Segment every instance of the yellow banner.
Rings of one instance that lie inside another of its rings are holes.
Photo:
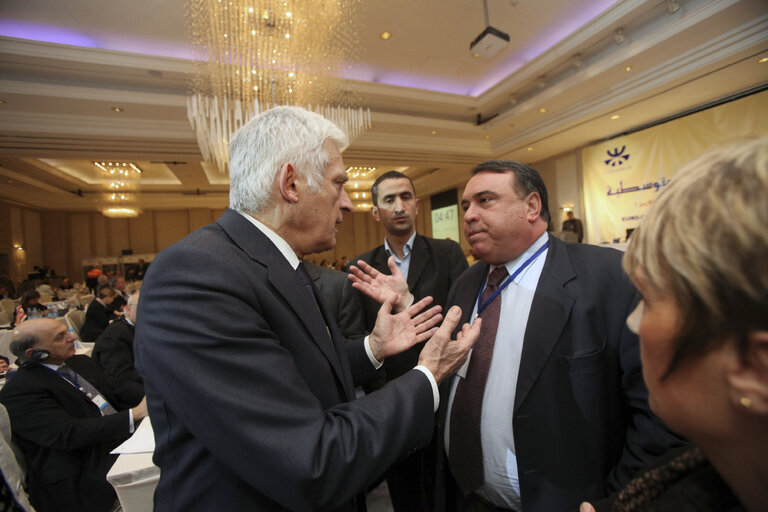
[[[582,162],[587,241],[594,244],[626,241],[627,231],[635,228],[653,200],[673,180],[678,169],[711,147],[742,137],[768,136],[768,90],[650,128],[582,149]]]

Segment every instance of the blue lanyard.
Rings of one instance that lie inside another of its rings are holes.
[[[548,241],[532,255],[511,275],[507,278],[485,302],[481,304],[482,294],[484,286],[481,286],[477,298],[477,316],[479,316],[484,310],[507,286],[543,252],[548,248],[550,242]],[[486,271],[486,272],[483,282],[486,282],[490,266]]]

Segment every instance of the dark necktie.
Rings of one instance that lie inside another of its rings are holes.
[[[481,437],[481,416],[484,391],[493,353],[493,349],[498,326],[501,307],[501,295],[498,295],[479,315],[482,319],[481,331],[473,349],[465,378],[460,379],[454,398],[452,406],[450,429],[449,463],[455,479],[467,496],[484,482],[484,476]],[[481,298],[481,304],[488,299],[508,275],[506,268],[502,265],[491,272]]]
[[[313,282],[311,277],[305,267],[303,263],[304,262],[300,262],[296,270],[299,277],[315,301],[317,300],[313,287]]]
[[[65,364],[58,368],[58,372],[66,378],[82,391],[91,400],[95,397],[101,394],[93,385]],[[101,409],[102,415],[110,415],[118,412],[107,402],[105,397],[102,394],[102,398],[105,400],[104,405]]]

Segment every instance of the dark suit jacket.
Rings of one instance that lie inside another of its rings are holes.
[[[155,496],[155,510],[352,510],[357,495],[400,455],[427,443],[433,433],[433,402],[429,381],[416,369],[381,391],[354,401],[353,377],[376,376],[360,341],[344,344],[327,307],[321,299],[322,312],[294,270],[269,239],[241,215],[229,209],[213,224],[200,229],[157,255],[143,283],[134,348],[137,367],[144,380],[156,442],[154,461],[162,470]]]
[[[112,316],[106,307],[100,302],[94,298],[88,307],[83,325],[80,331],[80,337],[82,341],[91,343],[96,341],[98,337],[107,327]]]
[[[28,469],[30,501],[37,510],[83,512],[110,510],[115,500],[115,494],[105,476],[117,457],[108,453],[129,436],[129,408],[138,404],[142,397],[142,389],[133,383],[120,383],[100,370],[89,357],[75,355],[66,363],[81,376],[93,384],[119,413],[102,417],[97,407],[86,395],[50,369],[37,364],[22,367],[0,392],[0,400],[9,412],[14,440],[24,453]]]
[[[445,307],[451,286],[468,266],[466,259],[458,243],[448,240],[437,240],[417,234],[414,239],[407,282],[416,302],[429,295],[435,299],[431,306],[440,305]],[[353,288],[348,282],[340,314],[341,318],[340,328],[345,336],[371,332],[381,305]],[[417,364],[419,355],[424,344],[421,343],[402,353],[388,359],[384,363],[388,380],[399,376],[413,368]],[[390,274],[387,263],[388,255],[383,244],[352,260],[350,264],[355,264],[359,260],[363,260],[382,273]]]
[[[91,356],[103,370],[120,380],[129,380],[143,386],[143,381],[134,366],[133,340],[134,336],[134,327],[127,322],[124,317],[108,326],[95,342]]]
[[[330,313],[336,322],[340,323],[339,317],[343,294],[347,292],[344,284],[348,281],[347,273],[337,270],[320,266],[305,261],[304,264],[308,273],[313,280],[316,287],[319,291],[328,308]],[[349,290],[354,290],[350,287]]]
[[[637,303],[637,294],[620,267],[622,252],[590,245],[566,244],[550,235],[550,247],[534,297],[525,333],[514,405],[513,425],[523,510],[527,512],[576,509],[581,501],[602,496],[626,483],[634,473],[673,446],[682,445],[682,440],[669,432],[649,410],[645,385],[642,378],[638,340],[626,327],[625,319]],[[462,306],[463,316],[460,325],[469,320],[488,265],[482,262],[470,268],[454,285],[448,303]],[[444,381],[442,404],[447,404],[448,381]],[[445,408],[441,408],[441,425],[445,424]],[[438,442],[443,443],[443,434],[440,430]]]

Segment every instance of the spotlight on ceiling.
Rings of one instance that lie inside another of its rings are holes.
[[[624,29],[622,28],[618,28],[614,33],[614,40],[617,45],[621,45],[626,39],[626,35]]]
[[[668,13],[671,15],[677,12],[680,8],[679,2],[676,0],[667,0],[666,5]]]

